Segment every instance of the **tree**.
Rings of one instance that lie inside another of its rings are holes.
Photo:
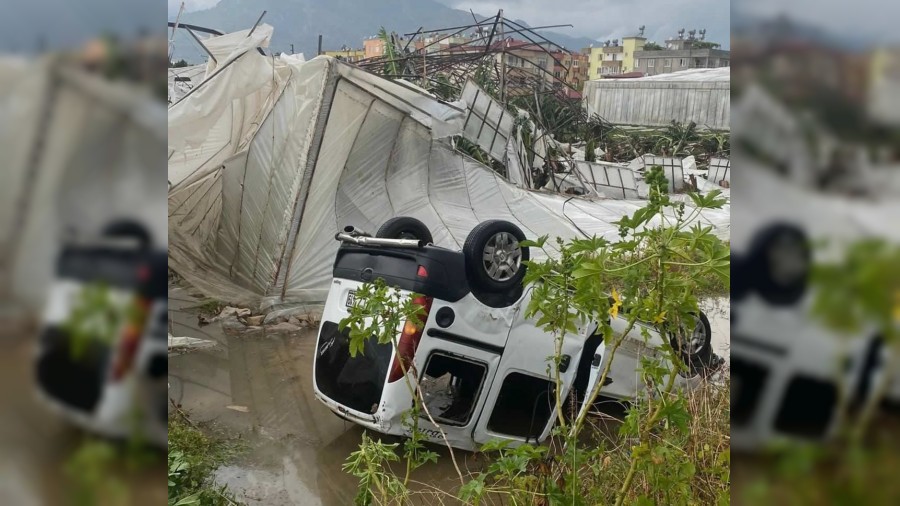
[[[643,50],[648,51],[655,50],[660,50],[664,49],[662,46],[655,42],[649,41],[651,42],[647,42],[643,47]]]
[[[695,49],[715,49],[721,47],[721,45],[717,43],[706,41],[695,41],[692,47]]]
[[[180,60],[174,63],[170,62],[170,68],[181,68],[189,66],[189,64],[183,59]]]

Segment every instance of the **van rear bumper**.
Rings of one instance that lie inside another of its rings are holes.
[[[385,434],[400,435],[404,435],[404,431],[391,431],[392,424],[389,420],[385,420],[375,415],[365,414],[346,407],[329,398],[317,389],[315,389],[315,397],[338,416],[346,420],[363,426],[366,428]]]

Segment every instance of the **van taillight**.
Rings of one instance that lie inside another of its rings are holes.
[[[421,339],[423,330],[429,314],[432,303],[432,297],[418,296],[413,299],[413,303],[423,307],[423,312],[418,316],[421,323],[417,324],[409,320],[405,322],[397,347],[397,353],[394,359],[389,376],[388,381],[392,383],[402,378],[404,368],[408,370],[412,363],[417,348]],[[403,365],[401,368],[401,359]]]

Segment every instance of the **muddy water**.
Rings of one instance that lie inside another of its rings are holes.
[[[337,417],[313,396],[312,371],[315,329],[289,334],[255,332],[227,333],[217,324],[196,328],[196,316],[177,313],[173,314],[175,334],[213,340],[217,345],[169,356],[170,396],[187,410],[195,421],[211,423],[217,428],[247,441],[249,450],[232,464],[219,469],[216,474],[217,481],[230,487],[243,502],[252,505],[345,505],[353,503],[358,481],[341,469],[346,458],[357,449],[362,433],[361,428]],[[431,448],[441,455],[437,464],[427,466],[414,475],[413,479],[442,490],[451,490],[459,484],[446,449],[435,445]],[[478,459],[470,453],[456,452],[461,466],[477,469]],[[402,442],[396,437],[373,435],[389,442]]]
[[[74,453],[91,437],[65,420],[38,397],[34,379],[35,336],[19,336],[3,341],[0,353],[0,437],[0,504],[18,506],[72,504],[75,491],[72,473],[89,472],[83,469],[70,468]],[[112,474],[105,479],[122,491],[116,497],[120,504],[141,506],[165,504],[167,499],[166,478],[166,462],[164,450],[152,451],[151,462],[139,469],[130,472],[123,458],[108,464]],[[108,495],[100,494],[102,498],[109,499]]]

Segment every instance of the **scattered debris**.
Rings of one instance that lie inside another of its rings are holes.
[[[259,315],[255,316],[249,316],[244,318],[244,322],[247,326],[254,327],[262,325],[263,321],[265,317],[264,315]]]
[[[176,337],[169,333],[168,338],[168,347],[169,351],[183,349],[201,349],[213,347],[217,344],[214,341],[190,337],[184,336],[180,336]]]
[[[302,330],[300,326],[287,322],[281,322],[274,325],[265,327],[268,332],[283,332],[285,333],[298,332]]]

